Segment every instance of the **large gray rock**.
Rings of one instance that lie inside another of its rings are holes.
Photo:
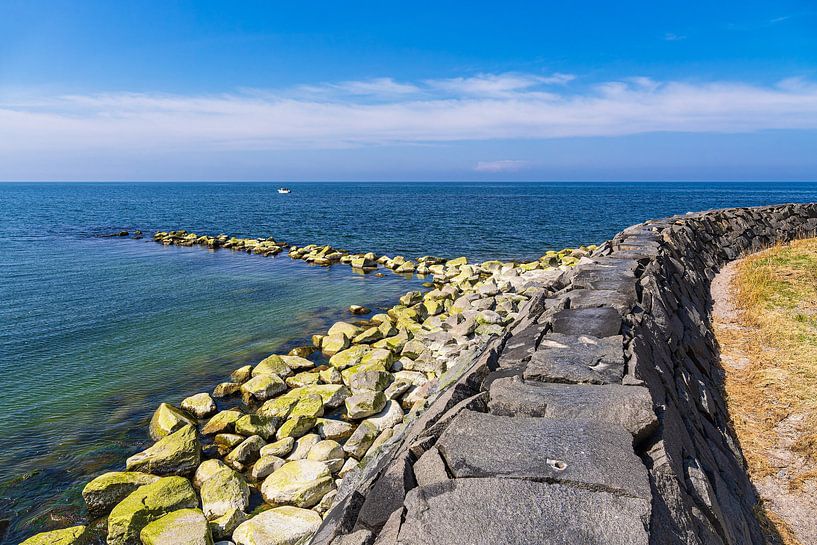
[[[619,425],[585,420],[518,417],[506,417],[463,410],[451,423],[436,444],[454,478],[498,476],[572,483],[581,483],[586,487],[606,490],[635,497],[651,498],[646,469],[641,461],[633,452],[631,435]]]
[[[619,336],[600,338],[584,335],[564,335],[553,333],[542,338],[538,350],[534,353],[523,374],[525,380],[536,380],[548,382],[591,383],[597,384],[620,383],[624,372],[623,338]]]
[[[406,510],[398,541],[401,545],[527,545],[543,543],[565,545],[646,545],[649,541],[644,521],[649,520],[650,501],[555,484],[548,484],[517,479],[474,478],[449,481],[410,491],[405,502]]]
[[[608,307],[598,308],[568,309],[557,312],[552,318],[552,331],[557,334],[576,335],[588,335],[596,337],[606,337],[618,335],[621,329],[622,319],[618,311]]]
[[[203,510],[208,519],[214,519],[228,514],[231,510],[246,511],[249,506],[250,490],[243,477],[232,469],[225,467],[204,481],[201,487],[200,492]]]
[[[317,505],[323,496],[334,488],[334,482],[329,467],[323,462],[303,459],[288,462],[265,479],[261,487],[261,491],[264,498],[270,505],[293,505],[297,507],[308,508]]]
[[[240,525],[233,533],[233,540],[236,545],[302,545],[307,544],[321,524],[321,517],[315,511],[287,506],[267,510]]]
[[[489,409],[494,414],[508,416],[524,416],[558,418],[574,418],[609,422],[619,424],[629,431],[637,440],[641,440],[656,428],[658,421],[653,409],[652,400],[648,389],[640,386],[568,384],[525,382],[516,377],[498,379],[491,383]]]

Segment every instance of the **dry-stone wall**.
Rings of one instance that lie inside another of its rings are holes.
[[[759,544],[764,542],[754,511],[757,501],[732,431],[722,394],[717,345],[709,327],[709,282],[724,263],[774,243],[817,234],[817,204],[721,210],[673,217],[629,227],[531,300],[510,333],[492,342],[469,368],[450,379],[453,383],[388,451],[344,480],[336,502],[312,543],[321,545],[454,544]]]

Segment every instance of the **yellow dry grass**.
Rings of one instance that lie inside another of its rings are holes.
[[[739,326],[726,328],[715,324],[716,334],[724,356],[738,354],[741,360],[740,372],[726,372],[725,389],[735,431],[747,460],[750,475],[755,482],[780,470],[780,449],[788,449],[806,463],[798,463],[796,468],[787,468],[789,488],[795,490],[808,480],[817,478],[817,350],[817,239],[808,239],[777,246],[746,258],[737,265],[731,288]],[[775,526],[786,544],[797,544],[789,529],[773,512],[765,514]]]

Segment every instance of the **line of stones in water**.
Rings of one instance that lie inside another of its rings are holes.
[[[82,490],[92,520],[89,524],[35,535],[23,545],[105,543],[112,545],[209,545],[213,543],[243,545],[308,543],[335,501],[345,476],[377,461],[445,390],[483,354],[490,341],[504,334],[530,299],[554,284],[596,247],[548,252],[537,261],[522,263],[491,261],[470,265],[465,257],[447,260],[430,256],[410,260],[367,253],[352,253],[329,246],[294,246],[272,239],[198,235],[184,231],[156,232],[153,240],[164,245],[203,246],[274,256],[286,250],[291,258],[322,266],[346,264],[367,273],[383,267],[398,273],[430,276],[429,291],[409,291],[386,313],[374,314],[362,307],[349,308],[362,319],[334,324],[324,335],[314,335],[311,343],[236,370],[210,393],[200,393],[184,399],[178,406],[162,403],[152,416],[149,431],[155,445],[127,459],[126,471],[103,473]]]

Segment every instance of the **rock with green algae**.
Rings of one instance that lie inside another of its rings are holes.
[[[195,426],[195,420],[183,411],[167,403],[161,403],[152,416],[149,427],[149,432],[152,439],[157,441],[187,425]]]
[[[232,469],[224,468],[213,475],[202,484],[200,491],[202,509],[208,519],[217,518],[226,514],[233,508],[244,512],[249,507],[250,491],[244,477]]]
[[[258,363],[252,371],[252,376],[267,375],[272,374],[277,375],[282,378],[284,378],[292,374],[292,370],[286,364],[280,355],[273,354]]]
[[[375,361],[375,362],[362,363],[346,369],[341,372],[342,378],[345,384],[351,384],[354,379],[354,376],[360,373],[368,371],[386,371],[387,366],[380,362]]]
[[[194,474],[193,481],[194,487],[201,488],[204,483],[219,472],[223,470],[229,469],[225,463],[217,459],[209,459],[201,463]]]
[[[234,423],[244,415],[241,412],[236,410],[224,410],[216,414],[202,427],[202,435],[208,435],[224,433],[232,433],[234,430]]]
[[[331,366],[342,370],[360,363],[362,359],[368,352],[372,351],[372,348],[366,345],[356,345],[335,354],[330,358],[329,362]]]
[[[155,482],[161,477],[139,472],[108,472],[95,478],[86,485],[82,491],[82,496],[91,514],[101,514],[106,513],[131,493],[141,486]]]
[[[261,436],[266,441],[275,434],[275,432],[281,421],[278,417],[255,414],[248,414],[242,416],[234,422],[235,433],[249,437],[253,435]]]
[[[260,456],[269,456],[282,457],[288,455],[293,449],[295,442],[295,438],[291,437],[286,437],[265,446],[260,450]]]
[[[281,358],[286,365],[293,370],[298,370],[311,369],[316,365],[311,361],[303,357],[292,355],[281,356]]]
[[[357,428],[353,434],[344,444],[343,449],[348,455],[357,459],[361,459],[377,437],[378,433],[377,427],[373,424],[364,420]]]
[[[330,336],[343,334],[350,338],[356,336],[361,330],[358,326],[345,322],[336,322],[328,331],[328,335]]]
[[[312,447],[321,441],[321,437],[315,433],[309,433],[296,440],[293,450],[286,458],[287,461],[297,460],[306,458],[308,453]]]
[[[248,520],[251,516],[241,511],[233,509],[226,514],[209,521],[209,527],[213,538],[218,540],[223,539],[228,539],[239,525]],[[216,545],[223,545],[228,542],[220,541]]]
[[[308,508],[318,504],[321,498],[328,492],[334,488],[334,482],[328,464],[318,461],[302,459],[288,462],[265,479],[261,487],[262,497],[271,505],[293,505],[297,507]]]
[[[140,532],[140,538],[143,545],[213,545],[213,541],[207,520],[202,512],[197,509],[181,509],[167,514],[158,519],[147,524]]]
[[[113,509],[108,517],[108,532],[107,541],[108,545],[140,545],[139,535],[142,529],[150,523],[171,512],[181,509],[195,509],[198,505],[198,499],[193,488],[187,479],[180,477],[164,477],[154,483],[142,486],[138,488],[117,505]]]
[[[23,541],[20,545],[84,545],[90,542],[90,536],[86,526],[76,526],[68,528],[46,532],[39,533]]]
[[[315,511],[287,506],[267,510],[241,524],[233,533],[233,540],[236,545],[306,545],[321,525],[322,519]]]
[[[393,379],[393,375],[389,372],[377,370],[366,370],[355,374],[350,377],[349,386],[353,393],[359,390],[368,390],[383,391],[389,386]]]
[[[267,444],[261,436],[250,436],[233,449],[224,459],[225,463],[237,470],[242,471],[250,464],[258,459],[261,448]]]
[[[298,402],[300,397],[296,389],[273,399],[266,401],[257,412],[257,414],[271,417],[275,417],[284,419],[288,417],[292,409]]]
[[[318,418],[316,422],[316,429],[322,438],[340,441],[347,439],[352,435],[355,429],[355,425],[351,423],[340,420],[324,418]]]
[[[343,404],[343,402],[351,393],[345,385],[339,384],[316,384],[292,390],[292,394],[297,396],[300,399],[311,394],[316,394],[322,398],[324,406],[330,408],[336,408]]]
[[[323,416],[324,412],[324,407],[323,398],[316,393],[304,393],[289,413],[290,418],[298,416],[315,417]]]
[[[287,437],[299,438],[308,432],[316,424],[316,418],[303,415],[299,415],[290,418],[280,426],[276,434],[276,438],[280,440]]]
[[[350,346],[350,342],[349,337],[344,334],[332,334],[323,338],[321,342],[321,350],[324,355],[330,357],[344,350]]]
[[[376,414],[384,408],[386,404],[386,397],[382,391],[366,390],[360,390],[345,400],[346,410],[348,417],[354,419],[359,419]]]
[[[274,455],[262,456],[253,465],[249,474],[250,480],[254,482],[261,482],[268,476],[286,463],[284,459]]]
[[[255,376],[241,386],[241,391],[244,398],[247,402],[254,400],[263,402],[287,390],[287,386],[279,376],[274,374],[264,374]]]
[[[201,459],[201,446],[196,436],[196,429],[192,426],[185,427],[163,438],[149,448],[126,459],[126,467],[128,471],[139,471],[159,475],[184,475],[192,472],[199,466]]]

